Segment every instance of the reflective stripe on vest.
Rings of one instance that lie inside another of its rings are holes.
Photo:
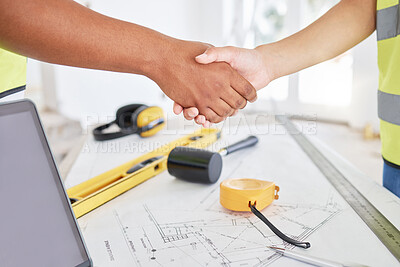
[[[377,31],[378,47],[379,86],[378,97],[378,115],[381,120],[380,126],[382,146],[382,155],[386,160],[400,166],[400,23],[399,0],[377,0],[377,6],[376,27]]]
[[[26,81],[26,64],[27,60],[26,57],[21,56],[5,50],[0,49],[0,98],[4,97],[13,93],[19,92],[25,89]]]
[[[396,95],[383,92],[379,90],[378,91],[378,107],[379,105],[378,114],[379,118],[385,121],[393,124],[400,125],[400,95]]]
[[[377,39],[378,41],[390,38],[396,37],[399,33],[400,29],[398,24],[399,20],[393,18],[398,18],[399,12],[399,6],[397,3],[397,5],[386,8],[385,9],[377,10],[377,21],[376,25],[377,31]]]

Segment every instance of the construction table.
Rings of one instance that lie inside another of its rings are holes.
[[[307,264],[282,256],[270,250],[265,246],[274,245],[281,246],[301,253],[345,263],[355,263],[370,266],[400,266],[399,262],[335,188],[299,145],[282,122],[270,115],[246,116],[242,115],[222,123],[222,138],[208,149],[215,151],[250,135],[256,135],[259,139],[257,146],[223,157],[223,171],[219,181],[212,185],[190,183],[176,179],[165,171],[78,219],[84,237],[95,266],[294,266],[307,266]],[[66,188],[71,187],[193,131],[198,128],[192,122],[168,121],[167,127],[155,136],[145,139],[135,135],[105,142],[96,142],[90,135],[82,148],[65,181]],[[261,212],[275,225],[290,237],[311,242],[311,248],[304,250],[284,243],[250,212],[234,212],[224,209],[219,203],[219,183],[226,178],[256,178],[274,182],[280,187],[279,198]],[[396,228],[400,230],[400,199],[356,169],[348,162],[315,137],[316,121],[294,122],[302,133],[347,180]]]

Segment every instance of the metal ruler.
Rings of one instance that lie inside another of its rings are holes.
[[[276,115],[276,119],[280,121],[293,138],[334,187],[367,225],[400,263],[400,231],[379,211],[357,190],[335,166],[309,141],[285,115]]]

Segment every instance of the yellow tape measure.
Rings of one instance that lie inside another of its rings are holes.
[[[284,241],[290,244],[307,249],[312,245],[308,242],[304,242],[293,239],[286,235],[277,228],[259,211],[265,208],[273,202],[273,200],[278,199],[279,187],[272,182],[255,179],[230,179],[223,181],[220,185],[220,204],[227,209],[234,211],[250,211],[269,227],[272,232],[274,233]]]
[[[237,211],[251,211],[249,204],[257,204],[257,207],[262,210],[263,209],[272,203],[274,199],[278,199],[280,197],[278,195],[279,187],[272,182],[255,179],[250,179],[244,178],[242,179],[230,179],[223,181],[220,185],[220,202],[222,206],[230,210]]]

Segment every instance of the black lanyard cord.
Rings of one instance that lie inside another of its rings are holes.
[[[260,211],[258,211],[254,204],[249,203],[250,208],[254,215],[255,215],[269,227],[273,233],[274,233],[284,241],[295,246],[304,248],[305,249],[310,248],[311,244],[308,242],[301,242],[293,239],[287,236],[275,227]]]

